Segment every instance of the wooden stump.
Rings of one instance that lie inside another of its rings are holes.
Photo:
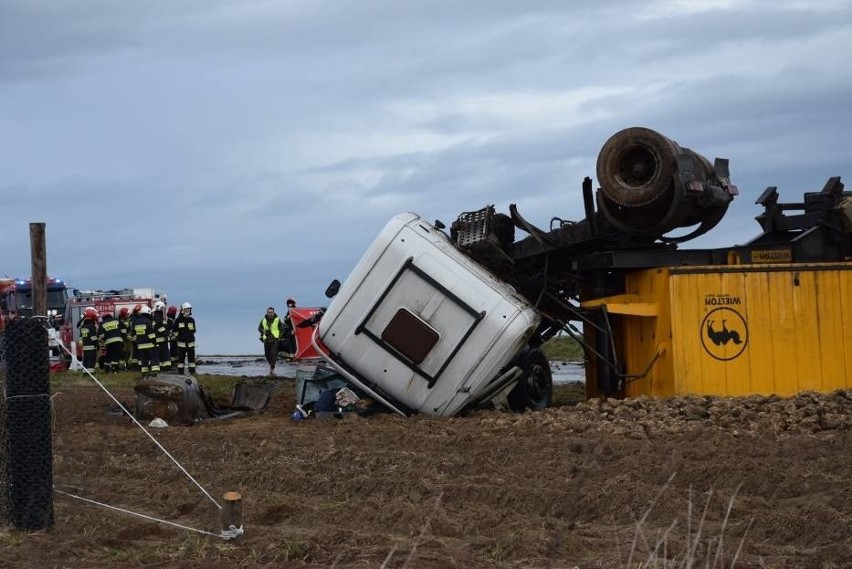
[[[242,503],[240,493],[233,491],[228,491],[223,496],[224,503],[221,512],[221,520],[222,530],[227,530],[232,526],[239,529],[242,525]]]

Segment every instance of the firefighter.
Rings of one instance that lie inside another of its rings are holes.
[[[167,316],[167,326],[169,349],[170,362],[173,367],[177,365],[177,334],[175,326],[175,320],[177,313],[177,307],[173,305],[168,307]]]
[[[184,302],[181,306],[181,310],[175,321],[177,352],[177,368],[179,374],[184,374],[185,359],[188,364],[189,375],[194,375],[196,371],[195,350],[195,342],[196,326],[194,318],[192,316],[192,307],[190,303]]]
[[[168,329],[165,317],[165,304],[161,301],[157,301],[154,306],[153,319],[153,324],[156,334],[156,348],[161,370],[168,371],[171,367],[171,362],[168,343]]]
[[[98,313],[96,309],[89,307],[84,310],[84,316],[81,323],[79,324],[83,355],[82,364],[87,370],[93,370],[96,364],[99,345],[98,344]]]
[[[131,312],[128,323],[127,337],[129,341],[129,348],[127,356],[127,366],[128,370],[138,370],[140,366],[140,363],[136,347],[135,329],[136,321],[141,314],[142,304],[136,304]]]
[[[283,330],[281,342],[281,349],[284,353],[285,358],[291,360],[295,357],[296,345],[294,328],[289,311],[296,307],[296,301],[289,297],[286,302],[287,308],[287,312],[282,320]]]
[[[103,368],[106,372],[117,373],[119,369],[119,362],[121,358],[126,333],[122,327],[120,320],[113,317],[112,313],[105,313],[102,318],[102,321],[98,338],[106,353],[105,355]]]
[[[122,352],[120,355],[120,367],[123,369],[129,369],[129,362],[132,352],[133,341],[130,332],[131,332],[130,311],[127,307],[122,307],[119,312],[118,323],[119,321],[119,327],[123,341],[122,346]]]
[[[275,312],[274,308],[270,306],[267,308],[265,316],[261,320],[258,326],[258,331],[260,335],[260,339],[264,345],[265,356],[270,367],[269,375],[273,376],[276,363],[278,358],[279,344],[281,338],[285,331],[283,323]]]
[[[142,306],[139,313],[133,320],[133,324],[135,343],[135,353],[140,365],[141,376],[143,380],[149,373],[153,376],[157,375],[159,371],[159,365],[158,356],[156,348],[156,334],[151,317],[151,308],[148,306]]]

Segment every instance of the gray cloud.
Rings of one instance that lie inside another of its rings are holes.
[[[294,295],[303,304],[323,304],[327,281],[345,276],[388,218],[406,210],[449,222],[460,212],[492,203],[504,211],[514,201],[531,222],[547,227],[551,217],[581,218],[580,182],[594,171],[598,149],[613,132],[634,125],[649,126],[711,158],[728,157],[741,194],[718,229],[694,246],[722,246],[745,241],[757,234],[755,197],[768,185],[778,185],[785,200],[795,201],[803,190],[818,190],[829,176],[849,174],[852,156],[843,127],[851,124],[852,12],[847,2],[783,2],[655,3],[480,0],[460,3],[440,0],[418,3],[372,0],[362,2],[159,0],[141,3],[82,0],[73,3],[9,0],[0,9],[0,206],[9,222],[0,227],[6,250],[0,274],[22,275],[29,271],[28,221],[48,223],[48,269],[79,288],[149,286],[166,289],[174,302],[190,301],[198,307],[202,351],[257,352],[253,331],[264,307]]]

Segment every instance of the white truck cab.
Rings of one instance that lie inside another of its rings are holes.
[[[398,413],[449,416],[491,399],[517,381],[524,374],[523,365],[514,365],[534,334],[540,321],[539,313],[511,287],[454,247],[446,234],[412,212],[393,217],[370,246],[344,283],[322,318],[314,336],[314,344],[321,356],[342,375],[372,397]]]

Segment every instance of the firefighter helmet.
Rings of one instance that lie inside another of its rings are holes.
[[[130,312],[128,307],[123,307],[120,309],[119,316],[122,317],[126,317],[129,313]]]
[[[178,310],[176,306],[173,305],[168,307],[167,314],[170,316],[175,316]]]
[[[97,319],[98,315],[98,311],[95,308],[89,307],[85,309],[84,314],[84,318],[89,320],[93,320]]]
[[[191,310],[192,309],[192,305],[188,302],[184,302],[181,306],[181,309],[187,309]]]
[[[151,309],[149,306],[145,305],[146,306],[142,306],[140,309],[141,314],[149,314],[151,313]]]
[[[142,309],[142,305],[140,304],[136,304],[133,309],[133,313],[134,313],[138,314],[141,310]]]
[[[296,301],[292,298],[288,298],[286,301],[287,306],[296,306]]]
[[[154,310],[156,311],[160,311],[164,309],[165,309],[165,304],[161,301],[156,301],[154,305]]]

